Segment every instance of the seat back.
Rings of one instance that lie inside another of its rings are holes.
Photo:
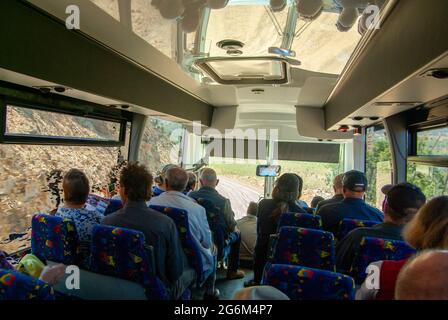
[[[32,277],[23,274],[17,271],[11,270],[0,269],[0,300],[54,300],[54,294],[51,285]]]
[[[92,194],[89,194],[89,195],[86,202],[86,208],[91,211],[95,211],[103,215],[104,215],[110,203],[110,199],[109,199]]]
[[[354,280],[348,276],[324,270],[315,269],[299,266],[275,264],[267,269],[262,280],[262,284],[272,286],[283,292],[292,300],[354,300],[355,292],[355,287]]]
[[[281,227],[278,239],[274,251],[273,257],[270,262],[273,264],[287,264],[305,266],[311,268],[322,269],[331,271],[335,271],[335,251],[334,238],[332,233],[317,230],[291,227]]]
[[[183,249],[187,257],[189,263],[192,268],[194,268],[198,276],[201,277],[203,270],[203,266],[200,251],[196,244],[193,240],[189,225],[188,215],[186,210],[175,208],[160,206],[151,205],[150,208],[165,214],[173,220],[177,228],[181,241]],[[199,281],[203,281],[200,278]]]
[[[113,213],[123,208],[123,204],[121,200],[117,199],[110,199],[110,201],[104,213],[105,216]]]
[[[218,248],[217,259],[222,260],[226,258],[230,252],[230,248],[227,244],[226,240],[227,236],[227,226],[224,217],[224,213],[221,208],[220,208],[207,199],[201,198],[195,198],[199,205],[201,205],[206,211],[207,218],[213,237],[214,242]]]
[[[416,252],[414,248],[410,247],[407,243],[403,241],[383,239],[370,237],[363,237],[359,245],[359,248],[355,256],[350,272],[357,284],[361,284],[366,279],[366,270],[369,264],[373,262],[387,260],[400,260],[407,259]]]
[[[344,220],[340,221],[338,231],[336,235],[335,235],[338,240],[342,240],[345,236],[353,230],[359,228],[368,227],[372,227],[380,223],[376,221],[363,220],[349,219],[342,219]]]
[[[279,225],[279,229],[282,227],[293,227],[313,229],[320,230],[322,229],[322,221],[320,216],[304,213],[284,213],[280,216]]]
[[[31,241],[32,253],[44,262],[48,260],[69,265],[72,264],[76,264],[80,262],[80,251],[79,242],[75,226],[72,220],[59,217],[42,214],[37,214],[32,217],[32,230]]]
[[[154,300],[167,299],[168,295],[165,287],[155,275],[155,271],[154,260],[151,256],[151,250],[145,246],[145,237],[143,233],[139,231],[102,225],[96,225],[93,229],[92,239],[91,260],[91,271],[102,274],[120,278],[139,283],[145,288],[145,292],[148,298]]]

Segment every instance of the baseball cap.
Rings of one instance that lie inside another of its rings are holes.
[[[355,170],[351,170],[353,171],[349,171],[344,174],[343,183],[343,187],[355,192],[365,192],[367,188],[368,182],[365,174],[362,172]]]
[[[397,213],[400,213],[405,215],[408,209],[418,209],[426,202],[426,198],[424,194],[421,189],[414,185],[409,183],[401,183],[393,186],[387,193],[387,203],[390,208]]]

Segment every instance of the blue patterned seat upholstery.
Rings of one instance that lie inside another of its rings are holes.
[[[123,208],[123,204],[121,200],[117,199],[110,199],[109,203],[104,213],[105,216],[113,213]]]
[[[383,239],[370,237],[364,237],[359,244],[359,249],[354,259],[350,272],[357,284],[361,284],[366,279],[366,270],[369,264],[373,262],[387,260],[400,260],[407,259],[416,252],[414,248],[410,247],[407,243],[403,241]]]
[[[354,300],[355,290],[355,285],[353,279],[348,276],[324,270],[315,269],[299,266],[274,264],[267,269],[262,280],[262,284],[272,286],[283,292],[292,300]]]
[[[295,227],[312,229],[321,230],[322,228],[322,221],[320,216],[304,213],[284,213],[280,216],[279,223],[279,229],[282,227]]]
[[[121,278],[141,284],[145,289],[146,296],[152,300],[157,300],[168,299],[168,294],[164,285],[155,275],[155,270],[153,257],[150,257],[150,250],[145,247],[145,237],[142,232],[128,229],[101,225],[96,225],[93,229],[92,239],[91,260],[91,271],[110,276]]]
[[[31,241],[32,253],[44,262],[48,260],[61,263],[68,265],[80,263],[80,248],[76,228],[72,220],[59,217],[42,214],[37,214],[32,217],[32,230]]]
[[[103,215],[105,215],[105,213],[109,205],[111,200],[97,195],[91,194],[89,194],[86,203],[86,208],[91,211],[95,211]]]
[[[211,231],[213,235],[213,239],[218,249],[217,257],[218,261],[225,260],[228,256],[230,252],[230,246],[226,238],[227,231],[227,227],[224,218],[224,214],[220,208],[219,208],[210,201],[202,198],[197,198],[196,201],[206,210],[207,218]]]
[[[281,227],[274,251],[273,256],[270,262],[273,264],[285,264],[305,266],[311,268],[322,269],[331,271],[335,271],[335,247],[333,234],[318,230],[290,227]]]
[[[342,219],[344,220],[340,221],[337,235],[335,235],[338,240],[342,240],[345,236],[353,230],[357,228],[370,227],[372,227],[378,224],[379,224],[379,222],[366,220],[346,219]]]
[[[188,216],[187,211],[181,209],[168,207],[151,205],[150,208],[165,214],[173,220],[177,228],[181,241],[183,249],[187,257],[189,263],[192,268],[196,271],[198,278],[198,283],[202,283],[204,280],[202,259],[200,253],[199,249],[196,244],[193,240],[190,230]]]
[[[54,300],[54,295],[52,286],[40,280],[23,274],[17,271],[11,270],[0,269],[0,301],[3,300]]]

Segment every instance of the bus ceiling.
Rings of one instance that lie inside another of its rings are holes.
[[[404,111],[417,107],[446,95],[446,80],[436,76],[438,71],[448,67],[448,43],[445,38],[448,30],[444,13],[448,8],[446,0],[433,0],[431,4],[418,0],[396,0],[380,1],[379,28],[362,29],[366,11],[365,1],[357,1],[359,18],[349,22],[340,0],[324,0],[321,14],[311,15],[297,9],[293,1],[288,1],[286,8],[275,10],[262,0],[231,0],[225,8],[213,10],[204,7],[190,29],[185,19],[166,19],[169,13],[150,5],[139,7],[138,2],[114,2],[116,6],[104,6],[101,1],[79,0],[30,0],[0,3],[0,39],[5,45],[0,47],[0,79],[30,87],[47,88],[64,87],[66,91],[59,94],[110,106],[126,106],[128,111],[151,116],[160,116],[189,125],[194,121],[200,121],[203,126],[220,129],[278,127],[280,122],[285,129],[281,140],[301,140],[305,137],[327,140],[354,138],[352,133],[337,132],[342,127],[367,126]],[[78,6],[82,17],[80,30],[67,30],[65,23],[69,4]],[[429,21],[423,29],[416,21]],[[418,51],[419,55],[405,54]],[[18,52],[34,52],[23,55]]]

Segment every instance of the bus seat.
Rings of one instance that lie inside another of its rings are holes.
[[[91,261],[91,271],[97,273],[124,279],[141,284],[145,289],[146,295],[148,299],[155,300],[168,299],[168,295],[165,286],[155,275],[155,268],[151,248],[145,249],[145,238],[143,232],[128,229],[101,225],[97,225],[93,227],[92,238]]]
[[[53,300],[55,299],[52,286],[40,280],[23,274],[17,271],[11,270],[0,269],[0,300]]]
[[[89,194],[86,203],[86,209],[91,211],[95,211],[103,215],[105,215],[105,213],[110,203],[110,199],[104,198],[97,195],[91,194]]]
[[[346,219],[342,219],[344,220],[340,221],[338,230],[337,235],[335,235],[338,240],[342,240],[345,236],[353,230],[357,228],[370,227],[372,227],[378,224],[379,224],[379,222],[366,220]]]
[[[200,252],[192,238],[190,230],[187,211],[181,209],[168,207],[151,205],[150,208],[165,214],[173,220],[177,228],[185,254],[191,267],[196,271],[198,280],[198,285],[201,286],[206,279],[207,279],[208,275],[203,273],[203,267],[202,260]]]
[[[270,266],[263,276],[262,284],[272,286],[283,292],[292,300],[354,300],[355,294],[355,286],[354,281],[351,277],[337,273],[332,272],[325,270],[314,269],[300,266],[285,265],[279,264],[275,264]]]
[[[211,230],[213,235],[214,241],[218,249],[217,257],[218,261],[222,261],[226,260],[230,252],[230,246],[226,240],[227,227],[224,218],[224,214],[220,208],[219,208],[210,201],[202,198],[197,198],[196,201],[206,210],[207,218]]]
[[[310,214],[302,213],[283,213],[280,217],[279,225],[279,229],[282,227],[291,227],[304,228],[320,230],[322,229],[322,221],[320,216]]]
[[[350,272],[357,284],[362,284],[366,277],[366,270],[369,264],[373,262],[385,260],[400,260],[407,259],[416,252],[414,248],[410,247],[407,243],[403,241],[383,239],[370,237],[363,237],[359,245],[359,249],[354,259]]]
[[[109,203],[104,213],[105,216],[113,213],[123,208],[123,204],[121,200],[117,199],[110,199]]]
[[[37,214],[32,217],[32,228],[31,243],[32,253],[42,261],[50,260],[68,265],[77,264],[80,260],[80,248],[76,228],[72,220],[59,217],[42,214]]]
[[[65,296],[85,300],[146,300],[148,299],[145,293],[145,288],[140,284],[132,281],[96,273],[82,269],[80,269],[79,278],[79,289],[69,289],[66,285],[67,278],[71,275],[68,274],[54,286],[56,293],[61,293]],[[48,265],[51,266],[57,264],[48,260]]]
[[[270,263],[275,264],[282,264],[299,265],[311,268],[322,269],[331,271],[335,271],[335,250],[334,237],[331,233],[318,230],[290,227],[281,227],[272,258]]]

